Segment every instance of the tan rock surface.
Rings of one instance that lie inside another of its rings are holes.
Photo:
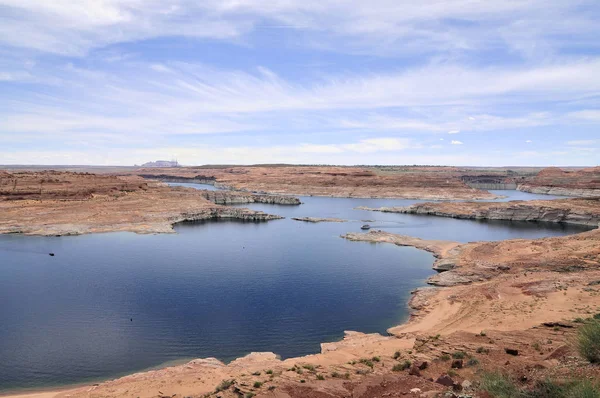
[[[261,221],[282,218],[261,212],[247,209],[221,206],[209,201],[213,197],[191,188],[173,188],[157,183],[149,183],[137,177],[119,177],[88,175],[72,173],[26,173],[4,176],[0,199],[0,233],[17,233],[41,235],[68,235],[101,232],[126,231],[140,233],[173,233],[173,225],[178,222],[228,218],[251,221]],[[231,193],[232,199],[225,193],[220,193],[218,197],[226,202],[237,202],[249,203],[259,200],[259,196],[241,193]],[[38,187],[41,180],[47,180],[50,174],[53,182],[43,184],[41,196]],[[299,203],[296,198],[284,197],[282,201],[295,201]],[[278,200],[271,196],[265,200]]]
[[[247,167],[234,167],[212,168],[203,167],[199,168],[190,167],[167,169],[140,169],[134,173],[149,177],[153,175],[162,180],[168,180],[170,176],[179,180],[208,182],[240,190],[281,194],[345,197],[409,198],[416,199],[492,199],[496,196],[486,191],[471,188],[460,180],[454,168],[445,169],[439,168],[438,172],[431,172],[426,168],[404,169],[392,172],[388,171],[384,172],[376,168],[321,166],[277,166],[263,167],[259,166]]]

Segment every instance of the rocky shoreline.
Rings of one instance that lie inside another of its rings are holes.
[[[223,205],[258,203],[284,205],[300,205],[301,201],[296,197],[285,195],[277,195],[255,194],[246,193],[235,191],[219,191],[199,190],[200,194],[207,200],[216,204]]]
[[[517,185],[517,190],[530,193],[552,195],[570,197],[586,197],[590,198],[595,197],[600,197],[600,189],[588,188],[555,187],[551,186],[537,186],[525,184]]]
[[[388,207],[376,208],[360,207],[357,209],[394,213],[419,214],[466,219],[491,220],[526,221],[561,223],[597,227],[600,223],[600,199],[596,198],[584,199],[576,199],[543,200],[529,201],[491,202],[466,202],[420,203],[405,207]]]
[[[253,222],[274,220],[282,217],[244,208],[223,206],[218,203],[229,204],[260,203],[300,205],[298,198],[286,196],[271,196],[232,192],[201,191],[190,188],[172,187],[134,177],[99,176],[91,174],[60,172],[44,172],[40,173],[27,173],[5,174],[0,189],[0,234],[17,234],[52,236],[75,235],[104,232],[167,233],[174,233],[173,225],[181,222],[217,219],[233,219]]]

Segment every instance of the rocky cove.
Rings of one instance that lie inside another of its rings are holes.
[[[177,367],[134,375],[93,387],[102,396],[156,396],[152,386],[183,394],[187,387],[208,392],[231,373],[240,380],[269,366],[281,372],[297,363],[314,362],[326,369],[339,367],[366,354],[391,356],[396,349],[411,347],[414,341],[385,336],[386,329],[401,337],[394,327],[410,317],[406,305],[413,291],[428,282],[447,288],[490,281],[515,268],[504,269],[504,260],[483,256],[467,262],[466,253],[492,250],[498,242],[472,244],[468,241],[522,238],[526,247],[536,238],[569,235],[584,229],[502,222],[477,222],[408,214],[378,213],[353,208],[415,204],[407,200],[303,198],[301,206],[256,200],[250,196],[173,188],[166,198],[160,185],[145,192],[120,194],[113,198],[140,229],[122,226],[132,231],[161,231],[155,225],[136,219],[125,204],[129,200],[158,203],[160,221],[165,210],[160,201],[180,206],[174,215],[164,221],[165,231],[178,234],[138,235],[125,233],[61,237],[26,237],[12,234],[0,238],[0,249],[9,266],[4,265],[1,290],[11,304],[2,309],[2,317],[11,321],[0,328],[2,336],[1,355],[7,359],[0,372],[3,388],[30,387],[102,379],[185,358],[218,356],[220,360],[199,360]],[[438,296],[425,289],[411,300],[411,307],[420,308],[425,319]],[[224,221],[212,222],[208,218],[268,219],[260,214],[275,214],[269,223]],[[350,230],[358,231],[365,219],[384,232],[347,235]],[[200,371],[203,379],[178,386],[177,378]],[[273,354],[252,354],[227,365],[223,364],[252,351],[272,351],[286,358],[283,362]],[[345,222],[299,223],[291,218],[349,220]],[[452,270],[431,276],[432,256],[413,247],[434,253],[437,270]],[[14,348],[30,349],[32,343],[41,355],[31,358]],[[29,331],[27,322],[36,322],[44,339]],[[390,242],[396,245],[370,245],[352,241]],[[23,319],[20,303],[27,303],[29,315]],[[90,328],[107,331],[89,338]],[[59,363],[52,347],[61,346]],[[113,206],[98,198],[94,205]],[[212,200],[233,203],[229,206],[216,205]],[[45,283],[41,287],[35,275],[43,275]],[[344,333],[347,329],[370,333]],[[193,210],[183,212],[182,202]],[[71,392],[67,395],[78,396],[86,392]],[[59,206],[50,200],[44,205]],[[516,244],[507,240],[507,249]],[[51,250],[57,257],[46,256]]]

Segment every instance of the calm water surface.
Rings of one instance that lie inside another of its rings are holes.
[[[253,204],[249,207],[289,218],[264,223],[212,222],[177,225],[175,235],[137,235],[129,233],[113,233],[68,237],[29,237],[14,235],[0,236],[0,390],[46,387],[113,377],[176,360],[212,356],[228,360],[253,351],[272,351],[285,357],[319,352],[319,343],[341,339],[344,330],[384,333],[387,328],[403,321],[408,315],[406,304],[410,291],[431,275],[432,255],[415,249],[348,241],[338,238],[340,234],[355,231],[367,220],[373,227],[418,237],[465,241],[566,235],[584,229],[537,223],[493,223],[353,210],[358,206],[374,207],[407,205],[417,201],[304,197],[302,206],[280,206]],[[348,223],[304,223],[288,219],[297,216],[336,217],[348,219]]]

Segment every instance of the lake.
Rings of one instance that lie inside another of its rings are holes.
[[[408,315],[407,302],[411,290],[419,286],[431,275],[432,255],[416,249],[391,245],[345,241],[339,235],[359,231],[366,219],[374,228],[425,238],[466,241],[557,236],[580,232],[586,228],[538,223],[488,222],[353,210],[358,206],[399,206],[418,202],[405,200],[302,197],[303,205],[297,206],[252,204],[243,206],[283,216],[287,218],[258,224],[228,221],[178,224],[177,234],[155,235],[138,235],[131,233],[112,233],[65,237],[0,236],[0,391],[48,387],[106,379],[175,361],[212,356],[227,361],[253,351],[272,351],[285,358],[319,352],[321,342],[340,340],[344,330],[385,333],[386,329],[404,321]],[[289,217],[343,217],[348,223],[309,223],[294,221]],[[528,199],[538,196],[515,191],[507,191]]]

